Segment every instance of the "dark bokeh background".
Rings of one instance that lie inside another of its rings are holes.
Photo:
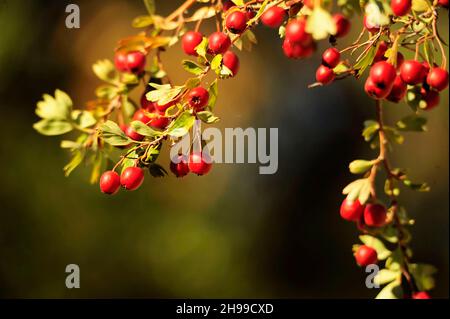
[[[34,114],[35,104],[44,92],[52,93],[56,87],[67,91],[78,105],[91,98],[97,82],[90,67],[98,58],[111,58],[117,39],[137,32],[130,27],[130,20],[146,10],[139,0],[77,1],[81,8],[81,30],[67,30],[64,25],[66,3],[62,1],[0,0],[0,121],[2,181],[0,187],[0,297],[260,297],[327,298],[373,297],[376,293],[364,287],[365,273],[355,265],[350,248],[358,234],[353,225],[339,219],[338,208],[342,199],[341,190],[353,177],[345,169],[352,159],[374,156],[360,136],[363,120],[374,116],[373,103],[363,93],[361,81],[347,80],[325,88],[307,90],[319,61],[319,54],[308,61],[289,61],[283,57],[276,32],[262,28],[257,31],[260,44],[253,53],[240,53],[242,67],[238,78],[222,83],[217,112],[222,119],[219,127],[279,127],[279,172],[271,176],[258,175],[257,165],[217,165],[207,177],[147,179],[143,188],[135,193],[122,192],[114,198],[103,196],[96,187],[88,184],[87,170],[80,169],[66,180],[61,171],[69,156],[58,148],[59,139],[40,136],[30,127],[38,119]],[[405,144],[397,147],[391,156],[398,166],[409,167],[417,179],[429,181],[433,189],[430,193],[403,192],[402,200],[415,220],[413,248],[417,260],[434,264],[439,270],[434,297],[448,297],[448,225],[448,89],[443,95],[440,107],[429,113],[429,131],[425,134],[408,134]],[[178,45],[163,57],[176,82],[182,82],[187,75],[180,66],[181,55]],[[65,289],[65,265],[77,263],[81,269],[81,290]],[[392,121],[411,112],[405,104],[387,106],[387,119]],[[163,13],[169,13],[179,2],[162,0],[156,2]],[[444,12],[441,27],[447,40],[448,18]]]

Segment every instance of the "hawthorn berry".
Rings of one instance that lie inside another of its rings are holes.
[[[231,51],[228,51],[223,54],[222,61],[223,65],[227,67],[232,72],[232,76],[236,76],[239,70],[240,66],[239,58],[238,57],[235,53]]]
[[[142,141],[144,138],[144,136],[136,132],[131,126],[127,126],[125,129],[125,134],[131,139],[135,141]]]
[[[129,72],[139,74],[143,72],[145,67],[146,61],[146,55],[139,51],[135,51],[127,52],[120,51],[116,52],[114,60],[116,68],[121,72]]]
[[[278,6],[273,6],[268,9],[262,14],[261,19],[262,23],[267,26],[273,28],[278,28],[283,22],[286,16],[286,11],[282,8]]]
[[[142,109],[140,109],[135,112],[132,118],[135,121],[139,121],[145,124],[148,124],[151,120],[151,118],[147,116],[145,111]]]
[[[255,10],[251,9],[253,8],[247,7],[245,14],[246,12],[246,16],[247,20],[249,20],[253,19],[256,15],[256,14]]]
[[[386,97],[389,93],[390,92],[390,88],[388,87],[382,88],[376,85],[376,83],[372,80],[373,79],[369,76],[366,81],[364,87],[365,91],[371,98],[376,99],[382,99]]]
[[[339,50],[333,47],[334,48],[329,48],[326,50],[324,52],[322,56],[322,64],[330,68],[334,68],[335,67],[339,64],[340,60],[340,54]]]
[[[227,16],[226,21],[226,27],[231,33],[236,34],[240,34],[245,31],[245,30],[247,26],[247,14],[241,11],[233,11]]]
[[[374,227],[380,227],[384,226],[386,222],[387,212],[386,208],[384,205],[378,204],[367,204],[364,210],[364,222],[367,226]]]
[[[209,37],[209,41],[208,45],[209,51],[213,54],[222,54],[226,52],[230,47],[231,45],[231,41],[229,37],[229,36],[222,32],[217,31],[217,32],[212,33]]]
[[[155,107],[153,102],[149,101],[146,97],[146,93],[144,93],[141,97],[140,102],[141,108],[146,110],[148,111],[152,111]]]
[[[223,11],[225,12],[232,8],[232,7],[236,6],[234,2],[230,0],[226,0],[224,1],[223,2]]]
[[[203,39],[203,35],[199,32],[193,31],[188,31],[183,35],[182,40],[182,45],[183,51],[187,54],[192,56],[196,56],[198,55],[195,49],[201,43]]]
[[[333,16],[333,20],[336,26],[336,32],[335,37],[344,37],[349,32],[351,25],[350,21],[343,15],[338,13]]]
[[[169,118],[165,116],[165,112],[160,112],[156,110],[154,110],[153,115],[150,120],[148,124],[152,127],[158,129],[164,130],[168,125],[170,123],[170,119]]]
[[[385,41],[381,41],[378,46],[378,48],[374,58],[374,61],[375,63],[381,61],[385,59],[385,54],[388,49],[388,45]]]
[[[204,175],[208,173],[211,170],[212,166],[212,162],[208,155],[201,153],[203,152],[194,152],[190,154],[189,161],[189,167],[190,171],[198,175]]]
[[[437,91],[441,91],[445,89],[448,86],[449,82],[449,76],[448,72],[444,69],[443,68],[435,67],[430,70],[426,79],[426,83],[433,89]]]
[[[424,76],[426,73],[426,69],[424,65],[418,61],[414,60],[406,60],[408,61],[404,61],[400,68],[400,75],[403,81],[408,84],[411,85],[415,85],[420,83],[423,82]]]
[[[379,32],[380,28],[380,26],[374,25],[369,22],[367,16],[365,15],[363,19],[363,24],[366,29],[367,30],[371,33],[375,33]]]
[[[438,4],[443,7],[445,8],[449,8],[449,0],[438,0]]]
[[[412,299],[432,299],[430,295],[425,291],[420,291],[418,292],[417,292],[412,295]]]
[[[101,192],[105,194],[114,195],[119,190],[120,186],[120,179],[119,174],[113,171],[107,171],[102,174],[102,175],[100,179],[100,186]]]
[[[321,83],[324,85],[331,83],[334,80],[335,76],[333,69],[330,68],[324,65],[320,65],[316,72],[316,81]]]
[[[133,191],[139,188],[142,184],[144,180],[144,172],[141,168],[137,167],[129,167],[125,168],[120,177],[120,182],[122,186],[123,187],[128,190]]]
[[[196,112],[203,110],[208,103],[209,98],[209,94],[207,90],[205,88],[201,87],[198,87],[191,89],[187,96],[188,102],[191,108],[192,107]]]
[[[428,90],[424,88],[421,88],[421,92],[422,98],[426,103],[426,105],[424,108],[424,110],[430,110],[434,108],[438,105],[440,101],[440,97],[439,93],[433,90]]]
[[[403,16],[407,14],[411,9],[412,4],[412,0],[391,0],[391,8],[395,16]]]
[[[170,165],[170,169],[175,176],[178,177],[182,177],[186,175],[190,172],[188,161],[189,163],[189,161],[188,157],[184,155],[178,155],[176,161],[171,161]]]
[[[177,100],[173,100],[163,105],[161,105],[158,103],[154,103],[154,107],[160,112],[164,112],[170,107],[174,105],[178,102]]]
[[[404,62],[404,57],[402,53],[398,52],[397,55],[396,66],[397,70],[399,70]]]
[[[302,19],[297,19],[289,22],[286,26],[285,33],[285,38],[290,41],[294,42],[298,42],[302,44],[308,44],[308,41],[311,41],[311,37],[309,35],[306,31],[306,20],[301,18]]]
[[[343,219],[351,221],[358,221],[362,216],[364,209],[364,205],[361,205],[361,204],[358,199],[351,201],[344,199],[344,200],[341,205],[340,210],[340,214]]]
[[[397,75],[395,79],[391,90],[389,94],[386,99],[392,102],[397,103],[403,99],[405,97],[407,89],[407,84],[403,82],[403,81],[399,75]]]
[[[357,264],[361,266],[361,267],[365,267],[372,264],[376,264],[378,262],[378,258],[376,250],[371,247],[364,245],[360,245],[354,255],[356,260]]]
[[[396,71],[395,67],[391,64],[385,61],[379,61],[372,66],[370,70],[370,77],[375,84],[377,86],[381,88],[386,88],[391,89],[393,84],[396,77]]]

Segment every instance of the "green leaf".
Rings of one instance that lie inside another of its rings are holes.
[[[364,127],[365,127],[362,133],[363,136],[366,142],[370,142],[377,133],[378,133],[379,129],[379,123],[375,121],[371,120],[368,120],[364,122]]]
[[[415,183],[408,179],[403,179],[403,184],[413,190],[420,192],[426,192],[430,191],[431,188],[430,187],[427,183]]]
[[[378,260],[383,260],[387,258],[391,255],[391,251],[388,250],[385,246],[382,241],[372,236],[368,235],[360,235],[359,238],[364,244],[370,247],[371,247],[377,251],[377,254]]]
[[[387,285],[380,291],[376,297],[376,299],[401,299],[403,294],[403,291],[401,287],[401,283],[398,281],[393,281]]]
[[[250,26],[258,21],[262,15],[263,15],[266,10],[266,8],[269,2],[269,0],[265,0],[261,5],[260,9],[258,11],[254,17],[248,21],[247,20],[247,25]]]
[[[419,12],[423,12],[431,8],[430,3],[426,0],[412,0],[412,5],[411,9],[414,11]]]
[[[161,132],[154,130],[148,126],[143,123],[139,121],[134,121],[130,123],[130,125],[134,131],[141,135],[149,137],[161,136]]]
[[[84,149],[80,149],[75,151],[71,160],[64,168],[65,176],[68,177],[83,161],[85,156],[85,152]]]
[[[208,39],[204,37],[202,40],[202,41],[195,49],[196,53],[205,60],[207,60],[206,53],[207,53],[208,43]]]
[[[73,128],[72,124],[67,121],[63,120],[53,119],[44,119],[32,125],[34,126],[32,127],[40,133],[47,136],[53,136],[62,135],[67,133],[73,130]]]
[[[156,11],[156,7],[155,0],[144,0],[144,3],[146,8],[149,15],[154,15]]]
[[[216,78],[211,84],[208,89],[209,97],[208,106],[212,111],[214,108],[217,100],[218,94],[218,81]]]
[[[103,59],[105,60],[100,60],[95,63],[92,68],[94,73],[96,74],[98,78],[102,80],[107,82],[112,83],[116,82],[118,80],[119,76],[112,61],[111,61],[107,59]]]
[[[399,133],[398,130],[392,127],[386,126],[384,126],[384,130],[386,138],[389,142],[395,142],[398,144],[403,144],[404,140],[404,136]]]
[[[118,94],[118,88],[114,86],[110,85],[99,85],[101,86],[97,87],[95,93],[98,98],[111,100],[112,99]]]
[[[380,285],[384,285],[391,282],[395,280],[400,282],[401,278],[401,272],[399,271],[394,271],[386,269],[381,269],[377,274],[374,279],[374,283]]]
[[[208,124],[210,124],[218,122],[220,119],[213,114],[212,112],[208,111],[204,111],[196,113],[197,117],[202,121]]]
[[[389,242],[394,244],[398,242],[398,232],[396,228],[392,226],[388,226],[383,229],[381,234],[384,239]]]
[[[97,183],[100,177],[101,171],[102,173],[103,159],[103,153],[99,151],[95,153],[94,154],[92,158],[93,166],[92,164],[92,169],[90,177],[90,183],[93,184]]]
[[[86,111],[76,110],[72,112],[72,119],[78,127],[83,128],[87,128],[96,124],[98,122],[97,121],[90,111]]]
[[[372,63],[374,59],[379,46],[379,42],[376,46],[371,46],[371,47],[364,55],[354,66],[354,70],[358,70],[357,72],[356,77],[360,77],[364,72]]]
[[[153,25],[154,21],[153,17],[149,15],[141,15],[143,16],[139,16],[133,19],[132,23],[132,27],[137,28],[145,28],[150,26]]]
[[[425,291],[430,290],[435,287],[435,281],[433,277],[433,276],[437,271],[435,267],[431,265],[427,264],[410,264],[410,268],[409,268],[415,280],[419,290],[421,291]]]
[[[370,187],[371,185],[369,179],[365,178],[363,179],[359,179],[352,182],[343,189],[343,194],[346,195],[348,200],[353,201],[357,199],[363,204],[367,201],[370,195]]]
[[[408,131],[423,132],[427,130],[426,126],[427,120],[426,118],[415,115],[411,115],[406,117],[405,117],[396,123],[397,128],[400,130],[404,131]]]
[[[46,94],[43,95],[43,100],[37,103],[36,114],[43,119],[66,120],[70,119],[70,114],[72,110],[73,103],[69,96],[64,92],[57,89],[55,92],[55,98],[50,95]]]
[[[122,95],[122,108],[127,118],[131,118],[135,112],[135,111],[137,108],[137,107],[133,101],[129,99],[126,95]]]
[[[135,166],[136,159],[138,158],[136,151],[134,151],[129,154],[128,155],[122,162],[121,167],[122,165],[122,169],[121,172],[123,172],[126,168]]]
[[[116,123],[112,121],[108,120],[100,126],[99,130],[100,130],[102,138],[104,139],[104,141],[111,145],[116,146],[124,146],[129,144],[132,143],[132,140],[128,138]]]
[[[352,174],[362,174],[371,169],[372,167],[376,162],[376,160],[366,161],[368,160],[355,160],[349,164],[349,169]]]
[[[196,63],[192,61],[188,60],[183,60],[182,63],[183,68],[188,72],[193,74],[195,75],[199,75],[205,72],[204,67],[203,67]]]
[[[331,15],[328,11],[324,9],[320,6],[315,6],[310,16],[308,16],[306,27],[306,32],[310,33],[315,40],[321,40],[326,38],[330,35],[335,35],[337,30],[336,25]]]
[[[172,88],[170,85],[159,85],[152,83],[149,84],[157,89],[147,93],[146,98],[150,101],[154,102],[158,102],[158,104],[163,105],[167,104],[175,99],[185,88],[185,86],[176,86]]]
[[[220,71],[220,69],[222,65],[222,60],[223,56],[221,54],[217,54],[212,60],[210,64],[213,71]]]
[[[403,255],[399,247],[397,249],[393,251],[386,261],[385,266],[387,268],[394,271],[398,271],[401,270],[401,266],[403,258]]]
[[[154,163],[149,166],[149,171],[152,176],[157,178],[159,177],[163,177],[169,174],[167,172],[161,165]]]
[[[192,114],[187,111],[186,111],[180,115],[172,124],[169,129],[168,134],[172,136],[173,137],[181,137],[187,134],[192,126],[193,126],[195,119],[195,118]]]

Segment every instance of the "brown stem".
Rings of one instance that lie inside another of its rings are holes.
[[[196,3],[196,0],[186,0],[184,4],[183,4],[166,18],[166,21],[169,22],[173,20],[179,16],[183,14],[183,12],[190,8],[190,7]]]

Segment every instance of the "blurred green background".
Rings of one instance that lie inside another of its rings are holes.
[[[0,188],[0,297],[62,297],[193,297],[362,298],[375,296],[377,292],[364,287],[365,272],[354,264],[351,248],[358,234],[353,224],[341,221],[338,211],[342,198],[341,189],[353,178],[347,170],[349,160],[375,156],[360,136],[363,121],[374,116],[373,102],[364,94],[361,81],[350,79],[325,88],[309,90],[305,87],[313,81],[315,69],[320,64],[320,53],[306,61],[291,61],[284,58],[276,31],[260,27],[256,33],[260,43],[252,53],[240,53],[241,69],[238,78],[221,83],[217,114],[222,118],[219,127],[279,127],[279,169],[277,174],[269,176],[259,175],[257,165],[216,165],[208,176],[198,177],[153,179],[147,176],[144,186],[137,192],[108,197],[101,194],[97,185],[88,185],[88,171],[80,168],[69,178],[63,177],[62,168],[69,158],[67,153],[59,149],[59,139],[40,136],[30,127],[38,120],[34,113],[35,105],[43,93],[53,93],[56,87],[68,92],[78,106],[93,97],[94,88],[99,83],[91,71],[91,65],[99,58],[112,58],[114,45],[119,38],[136,33],[130,26],[130,20],[146,10],[140,0],[77,1],[81,9],[81,29],[65,29],[65,1],[1,0],[0,5],[0,116],[2,181]],[[415,179],[428,181],[433,189],[430,193],[403,192],[402,201],[417,222],[413,229],[415,260],[434,264],[439,269],[436,288],[431,294],[436,297],[448,297],[449,268],[448,133],[448,89],[438,108],[426,114],[429,118],[429,131],[425,134],[408,134],[404,145],[398,146],[391,155],[396,166],[409,167]],[[180,66],[182,55],[179,44],[163,57],[174,80],[180,84],[188,76]],[[76,263],[81,267],[81,289],[68,290],[65,286],[65,265]],[[405,104],[386,106],[388,120],[393,121],[411,112]],[[173,10],[180,1],[161,1],[156,2],[163,15]],[[448,41],[448,13],[442,10],[441,30]],[[359,33],[358,28],[346,40],[351,41]],[[326,43],[322,43],[319,52],[325,48]]]

